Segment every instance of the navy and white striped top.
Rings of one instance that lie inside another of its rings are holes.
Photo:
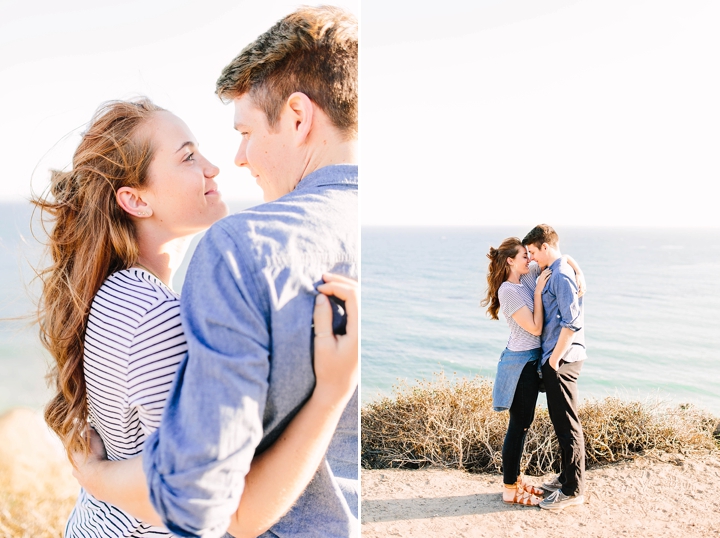
[[[533,262],[530,265],[530,272],[521,276],[519,285],[507,281],[503,282],[498,290],[498,296],[500,303],[500,308],[510,328],[510,336],[506,347],[512,351],[524,351],[537,348],[541,346],[540,336],[533,335],[521,327],[512,317],[514,313],[524,306],[528,307],[531,313],[534,311],[534,294],[537,278],[541,272],[537,263]]]
[[[179,365],[188,349],[181,325],[179,296],[149,272],[136,268],[115,272],[103,284],[94,298],[88,320],[84,344],[84,367],[90,423],[101,435],[109,460],[124,460],[141,453],[146,437],[159,426],[167,396]],[[82,489],[66,528],[65,538],[86,537],[166,537],[173,536],[164,528],[144,524],[118,508],[98,500]]]

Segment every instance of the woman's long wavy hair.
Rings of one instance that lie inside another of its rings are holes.
[[[40,209],[43,226],[47,234],[47,250],[51,265],[36,271],[43,284],[38,309],[40,339],[56,361],[47,377],[57,393],[45,408],[45,421],[59,435],[68,453],[79,450],[87,453],[88,445],[83,434],[87,426],[88,414],[83,364],[85,330],[93,298],[104,281],[113,272],[131,267],[138,260],[138,244],[133,222],[116,200],[116,191],[123,186],[139,188],[145,184],[148,169],[153,154],[150,140],[138,133],[138,129],[160,108],[145,98],[134,101],[114,101],[103,104],[95,113],[73,156],[72,169],[68,171],[51,171],[51,184],[43,194],[32,199],[32,203]]]
[[[500,302],[498,296],[498,291],[502,283],[507,280],[510,273],[510,267],[506,259],[513,258],[518,254],[520,248],[525,248],[519,238],[511,237],[504,240],[497,249],[490,247],[489,253],[485,256],[490,260],[487,276],[488,287],[486,296],[481,302],[481,306],[487,307],[487,313],[490,318],[494,320],[498,320],[498,314],[500,306]]]

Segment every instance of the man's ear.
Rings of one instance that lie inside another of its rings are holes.
[[[121,208],[131,216],[140,218],[149,217],[153,214],[153,210],[142,198],[139,190],[131,187],[121,187],[116,193],[116,199]]]
[[[294,133],[297,135],[297,139],[299,143],[303,143],[308,137],[312,129],[315,109],[315,105],[307,95],[301,92],[295,92],[289,96],[286,102],[286,112],[287,116],[286,121],[290,122]]]

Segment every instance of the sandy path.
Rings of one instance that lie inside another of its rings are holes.
[[[589,470],[586,475],[586,504],[556,513],[538,509],[503,504],[500,493],[501,475],[475,475],[459,471],[437,470],[375,470],[362,472],[362,537],[369,538],[389,536],[418,537],[517,537],[525,535],[534,537],[584,537],[611,538],[627,536],[658,537],[720,537],[720,455],[716,453],[687,457],[680,455],[660,455]],[[532,483],[541,483],[541,478],[531,478]]]

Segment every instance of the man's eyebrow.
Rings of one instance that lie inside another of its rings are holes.
[[[190,145],[195,145],[194,142],[190,141],[185,141],[176,151],[176,153],[180,151],[186,147]]]

